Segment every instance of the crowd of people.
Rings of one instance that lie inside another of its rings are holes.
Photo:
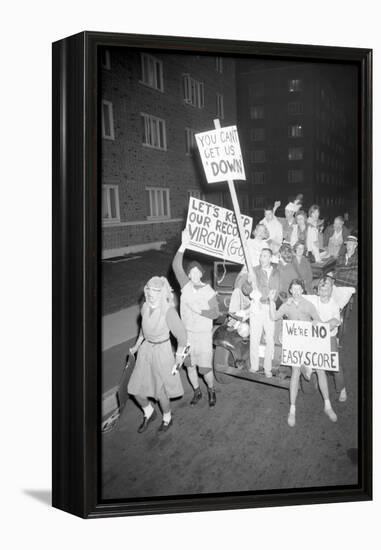
[[[349,297],[357,286],[358,261],[357,254],[358,237],[346,227],[343,216],[338,216],[325,229],[318,205],[312,205],[306,214],[302,209],[302,197],[298,196],[286,205],[283,217],[276,217],[280,201],[265,206],[263,219],[256,225],[248,242],[248,259],[252,268],[243,267],[236,280],[228,311],[240,320],[235,327],[243,337],[250,335],[250,371],[256,374],[260,369],[260,347],[264,345],[263,375],[270,379],[273,375],[274,346],[280,342],[282,319],[328,323],[330,332],[332,351],[338,351],[338,328],[341,323],[341,308],[340,287],[350,287]],[[194,393],[190,404],[194,407],[203,397],[198,377],[203,377],[207,390],[209,407],[216,406],[213,370],[213,322],[220,314],[216,292],[211,285],[203,281],[204,270],[200,263],[193,261],[184,270],[183,255],[190,241],[187,229],[182,232],[182,243],[174,258],[172,266],[181,290],[180,317],[175,309],[172,291],[165,277],[152,277],[144,288],[145,300],[141,313],[142,319],[141,331],[130,353],[137,353],[136,364],[128,385],[128,392],[135,397],[144,414],[138,433],[144,432],[157,415],[154,403],[159,402],[162,413],[161,432],[169,430],[173,422],[170,405],[170,399],[182,396],[184,392],[178,368],[184,363]],[[312,375],[312,369],[303,365],[292,368],[290,383],[290,408],[286,419],[291,428],[296,425],[296,400],[301,375],[308,381]],[[332,422],[338,421],[330,400],[326,371],[316,369],[317,380],[324,402],[324,412]],[[334,375],[339,402],[347,401],[343,364]],[[313,263],[335,266],[319,278],[313,277]],[[171,350],[170,333],[177,339],[176,361]],[[183,352],[188,344],[190,351],[188,355]]]

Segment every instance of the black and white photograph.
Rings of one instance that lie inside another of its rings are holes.
[[[357,64],[233,55],[110,46],[99,48],[99,126],[101,185],[101,452],[100,481],[102,502],[151,498],[355,487],[359,482],[359,379],[358,342],[362,281],[358,274],[363,238],[359,225],[360,212],[359,71]]]

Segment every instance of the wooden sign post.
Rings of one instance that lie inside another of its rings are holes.
[[[245,236],[238,199],[233,179],[228,179],[227,181],[232,201],[234,213],[236,218],[239,233],[244,254],[246,266],[249,274],[251,282],[255,285],[255,278],[252,265],[250,254]],[[214,125],[216,129],[220,129],[221,127],[219,119],[214,119]]]

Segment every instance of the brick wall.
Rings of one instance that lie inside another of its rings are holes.
[[[141,53],[122,49],[110,49],[111,70],[102,70],[102,98],[113,103],[115,140],[102,139],[102,182],[119,185],[120,223],[146,220],[148,214],[145,187],[165,187],[170,189],[170,206],[171,218],[185,218],[187,209],[187,190],[198,190],[205,195],[205,199],[211,202],[220,203],[221,191],[207,186],[197,152],[193,155],[186,155],[185,142],[185,127],[200,131],[211,129],[216,116],[217,92],[223,94],[225,117],[221,125],[236,124],[236,102],[235,61],[230,58],[223,58],[223,74],[217,73],[215,57],[171,54],[154,54],[163,64],[164,93],[139,82],[141,78]],[[103,248],[116,248],[159,240],[167,240],[178,234],[184,223],[163,223],[129,226],[103,226]],[[141,112],[165,119],[167,150],[163,151],[143,146]],[[185,104],[183,97],[183,76],[184,72],[204,84],[205,106],[201,109]]]

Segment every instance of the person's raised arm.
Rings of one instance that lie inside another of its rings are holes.
[[[273,212],[274,216],[276,212],[277,211],[281,204],[281,201],[275,201],[273,207]]]
[[[172,267],[176,277],[181,289],[189,282],[189,279],[183,268],[183,260],[184,252],[186,249],[189,242],[189,232],[185,229],[182,233],[182,243],[179,248],[174,258],[172,263]]]

